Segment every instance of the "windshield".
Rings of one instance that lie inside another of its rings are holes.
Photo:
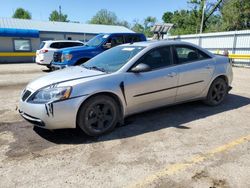
[[[132,58],[142,50],[144,49],[144,47],[138,46],[118,46],[104,52],[88,61],[82,65],[84,67],[88,69],[94,69],[110,73],[114,72],[118,70],[124,65]]]
[[[101,34],[103,35],[97,35],[97,36],[93,38],[85,44],[87,46],[96,47],[103,43],[107,39],[109,35],[105,35]]]

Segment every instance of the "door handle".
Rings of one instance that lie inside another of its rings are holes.
[[[169,77],[175,77],[177,74],[174,72],[172,72],[166,75]]]

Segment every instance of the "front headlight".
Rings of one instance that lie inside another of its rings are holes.
[[[62,54],[61,58],[62,62],[65,61],[70,61],[72,58],[73,57],[72,54]]]
[[[41,90],[39,90],[32,98],[31,96],[30,102],[37,103],[46,103],[56,101],[64,100],[69,98],[72,90],[72,87],[68,86],[70,87],[65,87],[49,88],[45,88]]]

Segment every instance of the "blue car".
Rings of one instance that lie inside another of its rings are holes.
[[[146,41],[146,38],[144,34],[138,33],[113,33],[111,34],[102,34],[98,35],[92,39],[83,46],[79,47],[75,47],[67,48],[60,50],[54,53],[53,61],[51,65],[52,69],[61,69],[70,66],[79,65],[84,63],[95,56],[105,51],[106,50],[121,44],[138,42],[145,41]]]

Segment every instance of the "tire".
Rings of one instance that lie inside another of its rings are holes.
[[[119,120],[119,108],[115,100],[111,97],[104,95],[98,95],[89,99],[80,107],[77,118],[77,124],[87,135],[92,136],[98,136],[109,132],[114,129],[117,124]]]
[[[228,92],[228,86],[227,82],[223,79],[222,78],[218,78],[214,80],[209,89],[209,91],[206,98],[205,103],[206,104],[210,106],[216,106],[222,103],[226,96],[227,96]]]
[[[46,67],[51,71],[52,69],[51,65],[47,65]]]

